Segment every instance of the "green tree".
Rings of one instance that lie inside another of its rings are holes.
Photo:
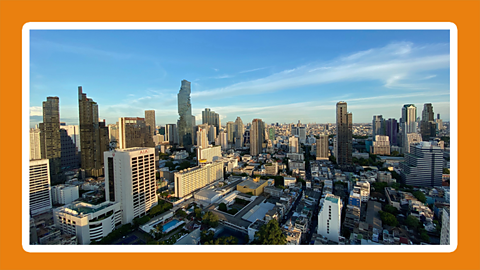
[[[217,227],[219,222],[218,217],[214,214],[211,212],[209,211],[205,213],[202,219],[202,223],[206,224],[212,227]]]
[[[195,216],[197,219],[203,218],[202,217],[202,211],[201,209],[196,207],[194,210]]]
[[[261,226],[259,230],[255,234],[256,239],[256,243],[264,245],[285,245],[286,243],[286,236],[282,231],[279,226],[277,220],[273,219],[268,222],[268,223]]]
[[[218,208],[220,211],[227,212],[228,209],[226,204],[222,202],[222,203],[219,204]]]
[[[406,225],[411,228],[416,229],[420,226],[420,223],[418,219],[414,216],[412,215],[410,215],[406,218],[405,223]]]
[[[395,216],[390,213],[382,211],[379,211],[380,217],[383,223],[389,226],[395,227],[398,225],[398,221]]]
[[[201,231],[200,240],[201,243],[203,244],[210,241],[213,241],[214,237],[214,232],[212,231]]]
[[[450,174],[450,170],[447,168],[443,168],[443,174]]]
[[[385,204],[384,211],[396,216],[398,213],[398,209],[388,204],[386,206]]]
[[[420,202],[425,203],[426,201],[426,197],[424,193],[420,191],[415,191],[411,194],[414,195]]]
[[[177,210],[176,215],[178,217],[184,218],[187,217],[187,213],[182,209],[178,209],[180,210]]]
[[[183,170],[189,168],[191,165],[192,164],[188,161],[182,161],[184,162],[180,163],[179,168],[179,170]]]

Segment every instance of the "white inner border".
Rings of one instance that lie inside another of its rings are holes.
[[[434,253],[441,252],[446,253],[455,251],[458,243],[458,228],[457,199],[458,195],[457,144],[457,51],[457,29],[456,24],[449,22],[289,22],[129,22],[29,22],[24,25],[22,31],[22,142],[23,148],[22,173],[22,246],[26,252],[101,252],[105,253],[120,252],[133,252],[137,253],[154,252],[182,253],[189,252],[229,252],[296,253],[367,252],[390,252]],[[193,246],[185,245],[109,245],[107,250],[106,246],[94,245],[59,246],[51,245],[29,245],[29,126],[30,58],[30,30],[143,30],[149,30],[450,30],[450,153],[451,157],[450,166],[451,188],[450,201],[450,245],[385,245],[381,246],[359,245],[327,245],[267,246],[255,245],[222,246],[204,245]]]

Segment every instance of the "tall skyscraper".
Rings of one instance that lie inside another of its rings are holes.
[[[289,153],[300,153],[299,140],[298,136],[296,135],[289,138]]]
[[[106,127],[108,127],[109,135],[109,140],[110,142],[114,142],[118,143],[119,137],[119,135],[118,122],[115,124],[110,124]]]
[[[29,199],[30,213],[32,216],[46,212],[52,208],[51,189],[49,166],[49,162],[46,158],[41,160],[31,160],[29,163]]]
[[[61,173],[61,150],[60,127],[59,104],[59,97],[47,97],[47,101],[43,101],[43,123],[40,123],[40,131],[41,147],[42,159],[48,159],[50,163],[50,167],[49,170],[50,174],[50,178],[52,181],[57,182],[61,180],[60,171]]]
[[[184,147],[189,150],[193,144],[193,118],[190,98],[191,90],[191,83],[186,80],[182,80],[180,90],[177,96],[178,100],[178,110],[179,116],[178,125],[179,145]]]
[[[319,139],[316,140],[316,160],[328,160],[329,158],[328,151],[329,153],[329,140],[328,135],[319,135]]]
[[[374,140],[372,146],[370,147],[370,151],[372,154],[381,155],[390,155],[390,147],[389,136],[377,135],[374,138]]]
[[[99,122],[98,111],[98,104],[88,97],[82,91],[82,87],[78,86],[79,112],[80,145],[81,149],[81,168],[85,169],[87,176],[93,176],[97,177],[103,175],[103,151],[108,150],[109,143],[108,138],[108,129],[105,125],[105,122]]]
[[[402,118],[401,122],[402,128],[402,134],[414,133],[417,132],[416,127],[417,110],[414,104],[405,104],[402,108]]]
[[[119,134],[118,147],[121,149],[125,149],[135,147],[154,147],[155,145],[153,139],[150,132],[150,128],[147,126],[144,118],[132,117],[120,117],[119,120]]]
[[[179,142],[178,136],[178,132],[176,124],[166,124],[165,131],[165,141],[167,141],[171,144],[178,144]]]
[[[61,167],[65,169],[74,169],[79,168],[80,164],[80,157],[78,151],[78,149],[75,144],[74,139],[70,136],[68,134],[67,130],[62,128],[60,131],[61,137],[60,135],[61,141]]]
[[[209,146],[207,132],[208,134],[208,125],[206,124],[198,126],[198,130],[196,134],[197,138],[197,146],[202,148],[205,149]]]
[[[390,141],[391,145],[398,145],[397,137],[398,131],[398,124],[396,119],[389,118],[389,119],[385,121],[385,126],[386,136],[388,136]]]
[[[238,149],[239,148],[243,147],[244,126],[243,122],[240,117],[237,117],[235,121],[235,127],[234,125],[235,130],[234,133],[235,141],[235,145]]]
[[[261,153],[262,153],[262,145],[264,141],[264,124],[262,120],[260,119],[253,119],[250,134],[250,155],[255,156]]]
[[[209,142],[211,143],[215,142],[216,136],[217,138],[217,134],[216,127],[213,125],[209,125],[209,129],[208,136]]]
[[[410,146],[410,153],[405,155],[405,161],[400,164],[400,174],[404,184],[414,186],[442,186],[443,160],[443,152],[436,142],[427,142],[424,141]]]
[[[385,127],[384,120],[382,116],[383,115],[375,115],[373,116],[372,125],[372,136],[374,139],[376,135],[385,135]]]
[[[422,112],[421,128],[420,126],[420,128],[423,141],[429,141],[431,137],[435,137],[436,135],[436,122],[434,118],[434,116],[433,107],[431,103],[426,103]]]
[[[216,135],[218,135],[221,128],[221,122],[219,114],[212,111],[208,108],[205,108],[204,112],[203,110],[202,113],[202,124],[207,124],[215,126],[216,130]]]
[[[106,201],[115,202],[120,202],[122,211],[122,224],[131,223],[134,218],[144,216],[153,206],[157,205],[157,192],[155,174],[155,148],[136,148],[120,149],[113,151],[104,152],[105,166],[105,195]]]
[[[230,121],[228,122],[227,123],[227,127],[226,125],[227,131],[227,135],[228,143],[231,144],[233,143],[234,139],[234,122]]]
[[[352,165],[352,113],[347,113],[347,102],[339,101],[336,106],[336,123],[337,133],[336,137],[337,149],[337,158],[336,156],[337,164],[341,167],[346,169]]]
[[[318,215],[318,221],[317,234],[319,234],[334,242],[338,243],[340,234],[341,222],[341,213],[343,205],[341,198],[332,194],[327,194],[322,205]]]
[[[149,129],[149,131],[152,137],[152,139],[156,132],[155,115],[155,110],[145,110],[145,121],[146,125]]]
[[[39,128],[33,128],[31,129],[30,130],[30,160],[36,160],[41,159],[41,143],[40,134],[41,132]]]

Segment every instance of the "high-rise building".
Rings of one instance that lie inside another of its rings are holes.
[[[299,140],[298,136],[293,136],[289,138],[289,153],[300,153]]]
[[[264,125],[262,120],[260,119],[253,119],[251,128],[250,133],[250,155],[255,156],[261,153],[262,153],[262,145],[264,141]]]
[[[209,143],[214,143],[217,136],[216,127],[213,125],[209,125],[208,137]]]
[[[382,115],[375,115],[373,116],[372,125],[372,137],[374,137],[377,135],[385,135],[385,124]]]
[[[422,138],[420,134],[418,133],[408,133],[410,134],[406,134],[404,143],[403,144],[403,152],[405,153],[409,153],[411,148],[411,145],[422,141]]]
[[[401,122],[403,130],[402,131],[403,134],[414,133],[417,131],[416,128],[416,124],[417,112],[416,108],[414,104],[405,104],[402,108],[402,117]]]
[[[219,134],[217,138],[216,146],[217,145],[221,145],[221,149],[223,150],[227,150],[228,146],[227,135],[227,133],[222,129]]]
[[[390,146],[389,137],[387,136],[379,135],[375,135],[372,146],[370,147],[370,151],[372,154],[379,155],[390,155]]]
[[[41,159],[41,143],[40,134],[41,132],[39,128],[31,128],[30,131],[30,152],[29,159],[32,160],[37,160]]]
[[[202,148],[204,149],[208,147],[209,145],[207,134],[208,130],[208,126],[207,124],[203,124],[199,126],[198,125],[198,130],[196,134],[197,138],[197,146]]]
[[[60,129],[61,147],[61,168],[64,169],[74,169],[79,168],[80,164],[80,156],[78,152],[78,148],[76,146],[74,141],[75,137],[73,137],[69,136],[67,130],[62,128]]]
[[[234,140],[234,133],[235,131],[234,122],[230,121],[228,122],[227,123],[227,127],[226,125],[227,131],[227,139],[229,144],[232,144]]]
[[[192,193],[192,192],[205,186],[215,181],[219,180],[223,178],[223,162],[219,161],[213,163],[186,169],[178,172],[174,173],[175,190],[175,197],[181,198]]]
[[[119,120],[119,135],[118,146],[120,149],[124,149],[136,147],[154,147],[155,145],[153,139],[150,132],[150,128],[147,126],[144,118],[132,117],[120,117]]]
[[[179,143],[178,136],[178,132],[176,124],[166,124],[165,131],[165,141],[167,141],[171,144],[177,144]]]
[[[208,108],[205,108],[204,112],[203,110],[202,113],[202,124],[206,124],[213,125],[216,129],[216,135],[218,135],[220,131],[221,127],[221,122],[219,114],[212,111]]]
[[[398,124],[396,119],[389,118],[389,119],[385,121],[385,128],[386,126],[385,132],[386,130],[385,135],[389,137],[390,144],[393,145],[398,145],[397,137],[398,131]]]
[[[54,182],[60,181],[61,163],[61,150],[60,127],[59,104],[59,97],[47,97],[47,101],[43,101],[43,123],[40,123],[40,131],[41,147],[42,159],[48,159],[50,163],[50,179]]]
[[[436,142],[427,142],[424,141],[410,146],[410,153],[405,153],[405,161],[400,164],[400,173],[403,183],[407,185],[424,187],[425,186],[442,186],[443,160],[443,152]]]
[[[329,140],[328,135],[319,135],[319,139],[316,140],[316,160],[328,160],[329,158],[328,151],[329,153]]]
[[[105,125],[105,122],[99,122],[98,111],[98,104],[88,97],[82,91],[82,87],[78,86],[79,112],[79,124],[80,136],[81,158],[81,168],[86,171],[87,176],[98,176],[103,175],[103,151],[108,150],[109,144],[108,129]]]
[[[221,145],[214,145],[216,146],[212,146],[205,148],[198,148],[197,151],[197,159],[199,163],[210,163],[216,161],[222,157]]]
[[[51,190],[52,198],[52,202],[55,204],[63,204],[63,205],[71,203],[79,198],[79,187],[74,185],[65,185],[61,184],[61,185],[52,186]]]
[[[244,146],[243,142],[244,130],[244,126],[243,122],[240,117],[237,117],[235,121],[235,127],[234,125],[235,131],[235,146],[236,148],[240,148]]]
[[[336,106],[336,125],[337,133],[336,137],[337,149],[337,155],[336,160],[338,165],[342,168],[349,168],[352,164],[352,113],[347,113],[347,102],[339,101]]]
[[[136,148],[118,149],[114,151],[109,151],[104,153],[105,163],[105,191],[106,201],[115,202],[120,202],[122,211],[122,224],[131,223],[134,218],[144,216],[153,206],[157,205],[157,194],[155,170],[155,148],[150,148],[138,147]]]
[[[112,142],[118,143],[119,137],[119,135],[118,122],[115,124],[110,124],[106,127],[108,127],[109,135],[109,141]]]
[[[177,126],[178,130],[179,140],[179,145],[184,147],[189,150],[193,144],[194,139],[193,136],[193,126],[194,121],[193,118],[190,98],[191,90],[191,83],[186,80],[182,80],[181,87],[177,96],[178,98],[178,108],[179,118]]]
[[[450,243],[450,237],[449,233],[450,229],[450,209],[446,207],[442,209],[442,223],[440,241],[440,245],[449,245]]]
[[[273,127],[271,127],[267,130],[269,130],[268,139],[272,141],[272,143],[275,139],[275,128]]]
[[[318,215],[318,226],[317,233],[325,237],[329,240],[337,243],[339,242],[341,223],[341,213],[343,205],[341,198],[332,194],[327,194],[322,205]]]
[[[50,162],[46,159],[39,160],[31,160],[29,163],[29,202],[30,212],[31,216],[44,213],[48,211],[52,208],[51,192],[51,188],[49,166]]]
[[[149,131],[152,138],[156,133],[155,114],[155,110],[145,110],[145,121],[146,125],[149,129]]]
[[[436,135],[436,122],[434,118],[434,116],[433,107],[431,103],[426,103],[422,112],[421,128],[420,126],[420,128],[423,141],[429,141],[431,137],[435,137]]]

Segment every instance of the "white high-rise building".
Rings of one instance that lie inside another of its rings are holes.
[[[440,241],[440,245],[449,245],[450,241],[450,237],[449,233],[450,229],[450,219],[449,214],[450,216],[450,212],[449,208],[443,208],[442,211],[442,224]]]
[[[289,138],[289,153],[300,153],[299,144],[299,137],[296,135]]]
[[[29,163],[29,195],[30,213],[32,216],[43,213],[48,212],[52,207],[50,178],[49,159],[43,159],[41,160],[31,160]]]
[[[209,125],[208,137],[209,143],[211,143],[215,142],[215,140],[217,136],[216,127],[213,125]]]
[[[58,185],[54,186],[51,188],[52,194],[52,200],[54,204],[69,204],[79,198],[79,190],[78,186],[70,185],[65,185],[61,184],[63,185]]]
[[[204,162],[209,163],[217,160],[221,158],[222,157],[222,153],[221,148],[220,146],[212,146],[214,147],[202,148],[201,147],[197,149],[197,159],[199,162],[206,163]]]
[[[338,243],[340,235],[341,221],[342,202],[340,197],[331,194],[327,194],[322,205],[318,215],[318,225],[317,234],[319,234],[334,242]]]
[[[140,147],[136,148],[118,149],[115,151],[104,152],[105,170],[105,191],[106,201],[117,202],[121,202],[122,216],[122,224],[130,223],[134,218],[144,216],[154,206],[158,203],[156,188],[155,152],[155,148],[143,148]]]
[[[181,171],[174,174],[175,192],[175,197],[181,198],[185,196],[190,194],[196,190],[201,188],[213,182],[218,180],[223,179],[223,161],[218,161],[213,163],[186,169]]]
[[[417,133],[409,133],[404,136],[403,151],[405,153],[410,153],[410,146],[413,144],[417,143],[422,142],[422,139],[421,134]]]
[[[208,128],[202,125],[200,126],[198,126],[197,137],[197,146],[202,148],[205,149],[209,146],[208,138],[207,136]]]
[[[41,159],[41,153],[40,134],[40,129],[38,128],[33,128],[31,129],[30,130],[30,152],[29,159],[32,160],[37,160]]]

